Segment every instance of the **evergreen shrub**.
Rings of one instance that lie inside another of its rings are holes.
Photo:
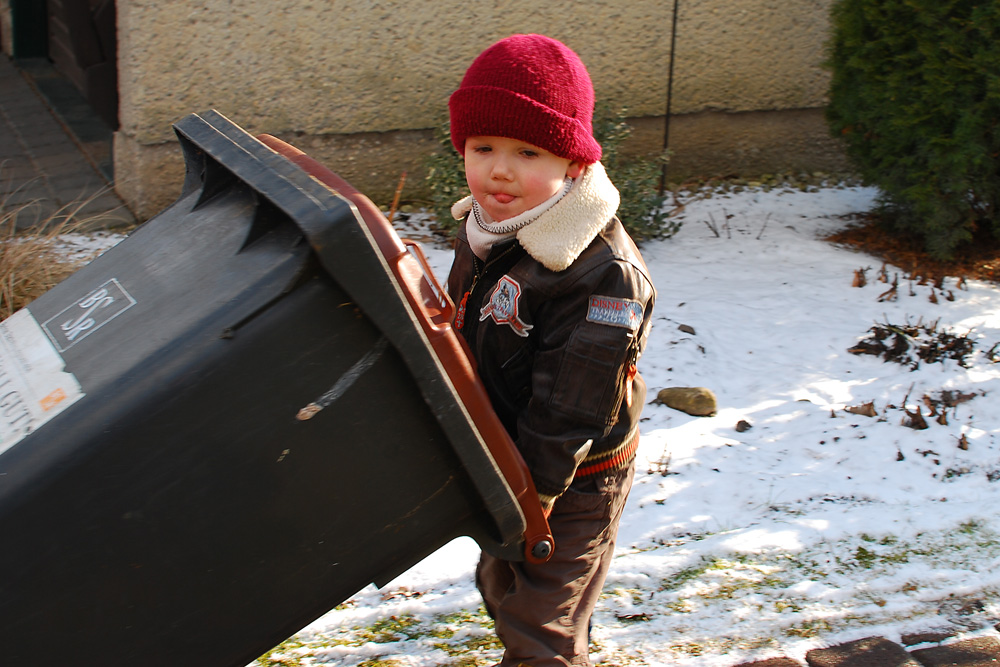
[[[607,106],[601,106],[595,111],[594,126],[595,137],[602,146],[602,162],[611,180],[620,191],[621,201],[617,214],[634,240],[638,242],[652,238],[669,237],[678,231],[680,223],[669,219],[664,206],[667,197],[658,194],[658,180],[666,156],[654,160],[623,157],[620,152],[622,142],[630,135],[632,130],[625,120],[625,110],[611,112]],[[431,195],[432,209],[436,217],[438,227],[456,234],[459,223],[451,217],[450,206],[469,193],[465,178],[463,160],[451,144],[449,125],[446,121],[436,126],[434,134],[439,147],[425,161],[427,169],[426,183]]]
[[[845,140],[848,155],[864,179],[881,190],[881,217],[897,236],[917,240],[935,259],[951,259],[970,241],[996,243],[1000,237],[1000,79],[1000,3],[995,0],[836,0],[832,9],[833,31],[828,62],[832,75],[827,116],[832,132]]]
[[[457,201],[470,194],[465,176],[463,159],[454,148],[451,141],[449,121],[445,120],[435,126],[434,135],[437,145],[437,149],[424,160],[427,170],[425,181],[431,196],[431,209],[435,216],[438,228],[448,231],[451,236],[457,232],[459,222],[451,216],[451,206]]]

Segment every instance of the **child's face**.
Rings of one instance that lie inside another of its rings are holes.
[[[466,140],[464,158],[467,181],[473,196],[495,221],[506,220],[537,206],[553,196],[561,189],[566,177],[576,178],[583,170],[582,164],[555,155],[543,149],[519,140],[501,137],[471,137]]]

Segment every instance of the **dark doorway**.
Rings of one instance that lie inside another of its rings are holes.
[[[56,69],[68,79],[83,95],[101,118],[113,129],[118,128],[118,107],[115,0],[46,0],[47,18],[48,54]]]
[[[11,0],[10,5],[13,28],[12,43],[12,51],[15,58],[39,58],[48,56],[47,17],[45,3],[34,0]]]
[[[115,0],[10,0],[13,29],[13,54],[15,63],[87,157],[109,182],[113,180],[112,136],[118,128],[118,92]]]
[[[117,50],[115,0],[10,0],[13,29],[13,56],[20,63],[31,63],[37,65],[39,59],[50,62],[58,73],[67,80],[112,131],[118,128]]]

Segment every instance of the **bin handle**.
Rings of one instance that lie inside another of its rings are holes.
[[[402,239],[402,242],[411,256],[417,261],[421,269],[425,281],[428,285],[432,294],[437,301],[436,306],[441,312],[441,319],[445,322],[451,322],[454,314],[454,305],[451,299],[439,283],[428,262],[421,246],[417,243],[409,239]]]

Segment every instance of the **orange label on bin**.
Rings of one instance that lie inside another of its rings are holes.
[[[66,393],[62,388],[58,388],[40,400],[41,407],[45,411],[47,411],[59,404],[66,398]]]

